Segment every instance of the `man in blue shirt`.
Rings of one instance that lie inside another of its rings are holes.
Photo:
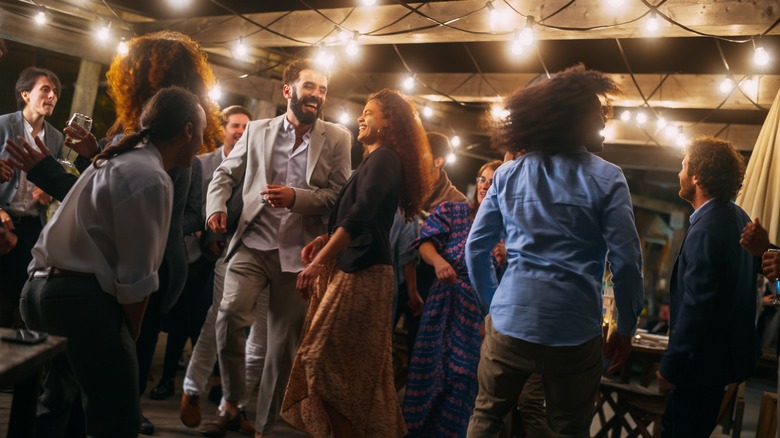
[[[609,77],[578,65],[518,91],[504,101],[509,117],[493,131],[494,144],[512,153],[527,151],[523,156],[499,168],[476,217],[465,251],[471,280],[480,297],[483,311],[488,314],[478,373],[479,392],[469,426],[468,437],[496,436],[531,372],[543,375],[548,421],[555,436],[588,437],[602,368],[602,311],[601,284],[607,259],[610,263],[618,312],[618,330],[608,339],[607,352],[613,360],[610,370],[619,370],[630,351],[630,339],[643,306],[642,260],[628,186],[620,169],[591,153],[602,149],[604,120],[601,96],[608,103],[606,94],[620,91]],[[490,251],[504,236],[509,264],[499,284],[490,266]]]

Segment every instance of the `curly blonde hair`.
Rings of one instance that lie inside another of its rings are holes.
[[[399,156],[402,166],[402,183],[399,209],[407,220],[412,220],[419,212],[432,187],[428,170],[432,166],[426,134],[419,117],[412,103],[396,90],[383,89],[369,96],[368,101],[376,101],[379,105],[384,117],[388,122],[387,128],[383,128],[381,141],[382,145],[390,148]]]
[[[128,54],[115,57],[107,73],[108,93],[115,103],[116,120],[107,135],[125,134],[140,131],[139,118],[144,104],[160,89],[175,85],[183,88],[195,94],[206,113],[207,125],[204,134],[204,142],[199,153],[215,150],[217,142],[223,135],[218,105],[208,96],[209,89],[216,84],[215,77],[202,49],[194,40],[183,34],[171,31],[161,31],[134,38],[128,43]]]

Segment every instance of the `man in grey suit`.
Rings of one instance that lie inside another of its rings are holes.
[[[0,327],[11,327],[14,322],[14,315],[17,311],[21,291],[27,278],[27,267],[31,260],[31,251],[43,227],[45,220],[46,206],[51,202],[52,197],[28,181],[26,172],[15,170],[7,182],[0,184],[0,219],[7,231],[13,232],[16,236],[16,245],[7,254],[0,256],[0,305]],[[16,101],[19,111],[0,116],[0,159],[7,159],[10,155],[5,149],[6,142],[25,140],[36,148],[41,148],[36,144],[41,143],[48,148],[53,157],[59,156],[63,143],[63,134],[44,119],[51,116],[59,97],[61,86],[58,77],[50,70],[34,67],[28,67],[22,71],[15,87]]]
[[[227,267],[222,301],[217,319],[217,342],[225,402],[215,421],[212,436],[218,436],[230,427],[235,428],[238,416],[238,400],[245,398],[244,373],[245,330],[252,324],[257,295],[269,286],[267,353],[261,381],[255,427],[260,436],[269,436],[279,411],[301,332],[307,305],[295,291],[296,275],[303,269],[300,254],[304,244],[325,232],[329,213],[341,188],[347,180],[350,169],[351,135],[341,127],[318,119],[327,94],[328,75],[307,60],[295,60],[288,65],[283,75],[283,93],[289,102],[286,113],[279,117],[250,122],[234,150],[216,170],[208,190],[206,215],[210,229],[217,232],[226,231],[228,200],[235,187],[240,187],[244,205],[235,235],[229,243],[226,255]]]

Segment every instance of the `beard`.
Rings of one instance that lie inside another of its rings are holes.
[[[307,125],[313,124],[321,114],[323,101],[315,96],[308,96],[301,99],[298,96],[294,86],[292,89],[292,94],[290,106],[293,113],[300,123]],[[313,103],[317,105],[317,109],[316,113],[304,111],[303,106],[309,103]]]
[[[695,192],[695,188],[693,182],[689,179],[684,179],[686,180],[680,179],[680,188],[678,194],[680,198],[689,202],[692,202]]]

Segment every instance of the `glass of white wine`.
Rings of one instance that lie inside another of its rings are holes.
[[[92,120],[89,116],[79,113],[74,113],[68,122],[68,126],[79,126],[88,132],[90,132],[92,127]],[[69,149],[65,159],[58,160],[66,171],[75,175],[79,175],[79,171],[70,160],[72,149]],[[71,144],[75,144],[80,142],[83,140],[69,135],[67,136]]]

